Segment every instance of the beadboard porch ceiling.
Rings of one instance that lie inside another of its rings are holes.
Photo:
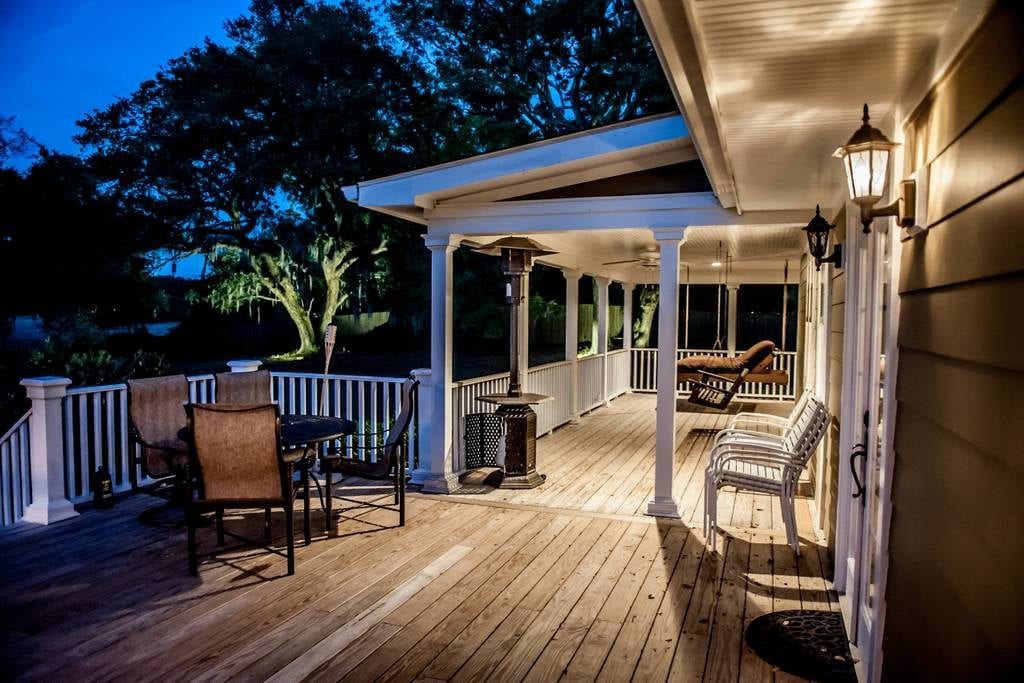
[[[869,103],[874,124],[894,136],[893,115],[901,94],[935,52],[945,28],[959,6],[962,14],[982,0],[695,0],[635,0],[711,182],[723,205],[750,211],[821,205],[837,207],[844,196],[842,168],[830,155],[859,126],[862,103]]]

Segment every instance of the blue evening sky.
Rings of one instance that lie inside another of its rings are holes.
[[[160,65],[209,37],[216,41],[224,40],[223,21],[245,14],[249,0],[0,0],[0,115],[16,117],[15,123],[46,146],[70,154],[80,151],[71,138],[76,132],[75,121],[94,109],[105,107],[119,96],[129,95],[139,83],[155,74]],[[10,163],[22,169],[28,165],[27,159],[13,159]]]

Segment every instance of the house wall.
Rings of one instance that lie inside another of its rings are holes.
[[[1021,409],[1024,374],[1024,91],[1020,86],[1024,71],[1024,22],[1020,3],[999,2],[949,72],[911,116],[906,127],[906,174],[925,165],[931,169],[926,234],[902,243],[895,453],[882,674],[886,680],[986,680],[1007,678],[1024,668],[1024,452],[1024,413]]]
[[[827,376],[830,389],[827,398],[827,405],[832,418],[824,443],[825,477],[823,494],[825,499],[822,527],[826,537],[830,570],[834,567],[835,558],[839,469],[843,458],[840,449],[840,433],[841,397],[844,336],[844,316],[846,292],[846,270],[833,267],[827,294],[827,304],[830,308],[830,321]],[[833,241],[838,245],[846,241],[846,213],[844,207],[832,221],[835,225]]]

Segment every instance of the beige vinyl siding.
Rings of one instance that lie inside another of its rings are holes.
[[[923,165],[930,165],[929,232],[903,244],[900,282],[899,361],[892,514],[883,652],[883,677],[888,680],[992,680],[1020,672],[1024,656],[1024,414],[1024,148],[1024,49],[1024,23],[1018,3],[1002,2],[994,9],[952,70],[914,114],[906,131],[907,173]]]
[[[834,567],[835,558],[839,467],[843,460],[840,450],[840,417],[844,337],[845,283],[845,269],[833,268],[828,302],[830,309],[829,349],[827,375],[829,387],[828,408],[833,418],[825,442],[826,471],[825,494],[827,515],[823,523],[827,544],[830,569]],[[832,221],[836,225],[834,242],[838,244],[845,241],[846,214],[844,208]]]

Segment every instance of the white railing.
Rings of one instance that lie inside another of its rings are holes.
[[[29,422],[32,410],[28,410],[0,439],[0,493],[0,528],[13,524],[23,516],[24,510],[31,502]]]
[[[326,410],[321,410],[320,400],[323,389],[323,376],[309,373],[273,372],[273,396],[283,414],[321,414],[348,419],[356,423],[356,433],[385,432],[401,411],[401,388],[405,378],[339,375],[327,375]],[[408,468],[413,470],[418,462],[418,416],[414,415],[409,431]],[[351,444],[353,436],[346,441]]]
[[[787,372],[789,379],[787,384],[771,384],[756,382],[745,382],[735,396],[740,399],[760,401],[765,400],[792,400],[796,398],[795,384],[796,352],[791,351],[775,352],[772,369]],[[632,352],[630,381],[632,390],[638,392],[657,392],[657,348],[634,348]],[[698,355],[708,355],[725,357],[729,355],[727,351],[703,349],[677,349],[677,359]],[[676,389],[683,394],[689,394],[689,382],[682,382]]]
[[[131,444],[128,437],[127,391],[125,384],[70,388],[64,400],[65,488],[67,499],[76,504],[91,498],[91,474],[100,465],[107,466],[116,492],[130,491],[134,481],[141,485],[150,483],[137,463],[132,474]],[[354,420],[357,432],[384,431],[400,412],[402,378],[388,378],[361,376],[328,375],[327,415]],[[272,372],[273,400],[277,402],[283,414],[320,414],[320,399],[323,376],[309,373]],[[193,402],[213,402],[217,396],[214,375],[189,376],[190,398]],[[409,433],[409,451],[410,467],[414,467],[418,458],[418,430],[415,419]]]
[[[610,352],[607,357],[608,389],[609,397],[613,398],[625,393],[631,389],[630,380],[630,374],[631,352],[627,349],[622,349]]]
[[[537,417],[537,434],[541,436],[574,419],[577,414],[584,413],[629,390],[629,353],[624,350],[610,352],[606,357],[600,354],[579,359],[576,392],[578,407],[572,406],[574,362],[566,360],[529,368],[525,384],[527,391],[550,396],[554,399],[535,406]],[[499,373],[455,382],[452,391],[454,422],[453,426],[454,464],[455,471],[465,470],[465,416],[474,413],[491,413],[497,408],[493,405],[479,401],[479,397],[490,394],[504,394],[508,388],[508,373]],[[603,375],[606,362],[608,370],[607,396],[604,395]]]
[[[606,399],[604,395],[604,382],[605,356],[601,354],[580,358],[578,364],[578,387],[577,391],[579,409],[581,413],[589,411],[603,404]]]

